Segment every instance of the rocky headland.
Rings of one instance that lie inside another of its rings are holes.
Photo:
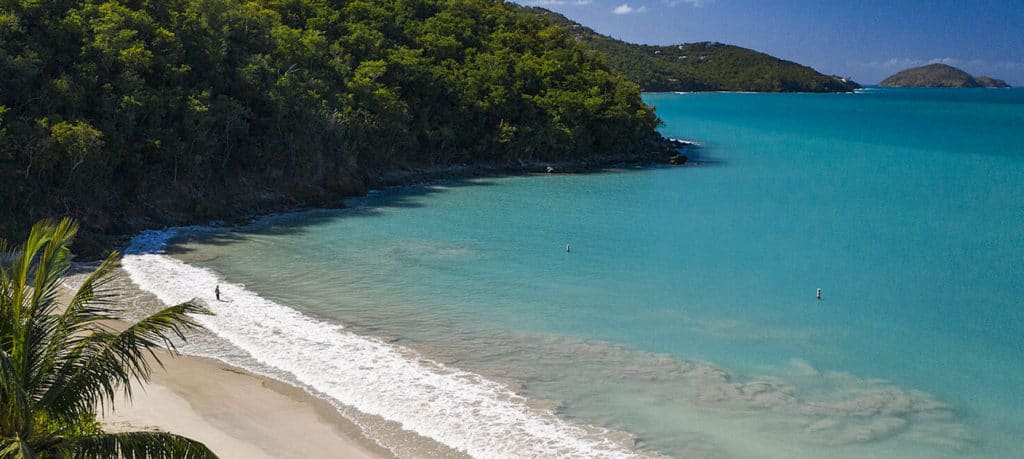
[[[949,65],[937,63],[903,70],[883,80],[879,85],[885,87],[935,87],[958,88],[1007,88],[1011,87],[1005,81],[985,76],[975,77],[960,69]]]

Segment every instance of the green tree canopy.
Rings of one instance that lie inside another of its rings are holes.
[[[4,0],[0,7],[0,105],[5,108],[0,145],[0,232],[58,213],[82,216],[84,225],[112,230],[130,221],[215,218],[232,209],[261,210],[266,202],[317,203],[348,193],[365,191],[382,173],[399,168],[472,163],[517,164],[521,160],[557,161],[648,150],[657,138],[655,113],[641,101],[639,87],[608,68],[599,56],[578,44],[565,30],[498,0],[423,0],[326,2],[319,0],[70,0],[66,1]]]
[[[148,379],[153,369],[151,362],[159,363],[155,350],[163,346],[174,352],[174,338],[183,339],[183,332],[195,326],[187,314],[209,313],[203,306],[191,303],[172,306],[117,331],[106,325],[106,321],[119,319],[118,310],[114,305],[115,293],[108,288],[117,264],[116,254],[108,258],[85,280],[66,305],[57,303],[58,291],[70,265],[70,254],[67,247],[79,228],[68,219],[59,223],[41,222],[34,226],[24,244],[11,250],[0,239],[0,458],[67,457],[106,458],[210,458],[215,457],[204,445],[180,436],[159,432],[104,433],[95,419],[98,407],[110,407],[120,392],[130,398],[132,382]]]

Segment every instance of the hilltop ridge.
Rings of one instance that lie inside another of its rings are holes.
[[[825,75],[807,66],[777,58],[768,54],[737,46],[713,42],[686,43],[667,46],[633,44],[598,33],[559,14],[543,8],[518,6],[522,9],[566,29],[577,41],[604,55],[610,67],[624,74],[646,91],[656,92],[685,91],[815,92],[850,92],[862,86],[847,78]]]

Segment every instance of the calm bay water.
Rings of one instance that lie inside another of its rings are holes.
[[[869,90],[856,94],[648,94],[645,99],[659,109],[665,135],[702,141],[695,167],[474,180],[390,190],[349,202],[351,208],[269,218],[242,230],[198,229],[143,235],[125,264],[134,281],[167,302],[212,295],[212,283],[221,282],[228,301],[211,303],[218,316],[204,319],[213,331],[263,364],[276,367],[339,401],[478,456],[620,456],[636,453],[691,457],[1011,457],[1024,448],[1024,121],[1024,90]],[[158,250],[171,235],[177,238],[164,256]]]

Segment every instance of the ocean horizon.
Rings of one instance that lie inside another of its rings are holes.
[[[1024,358],[1024,281],[1024,90],[873,89],[852,94],[665,93],[644,95],[665,122],[663,135],[700,142],[687,167],[630,168],[590,174],[466,179],[390,189],[346,201],[347,208],[270,216],[238,228],[198,227],[146,232],[134,239],[122,264],[135,284],[167,304],[202,297],[217,315],[197,318],[210,332],[184,349],[301,385],[333,401],[383,445],[411,457],[429,452],[419,436],[476,457],[1009,457],[1024,446]],[[226,301],[211,298],[218,283]]]

